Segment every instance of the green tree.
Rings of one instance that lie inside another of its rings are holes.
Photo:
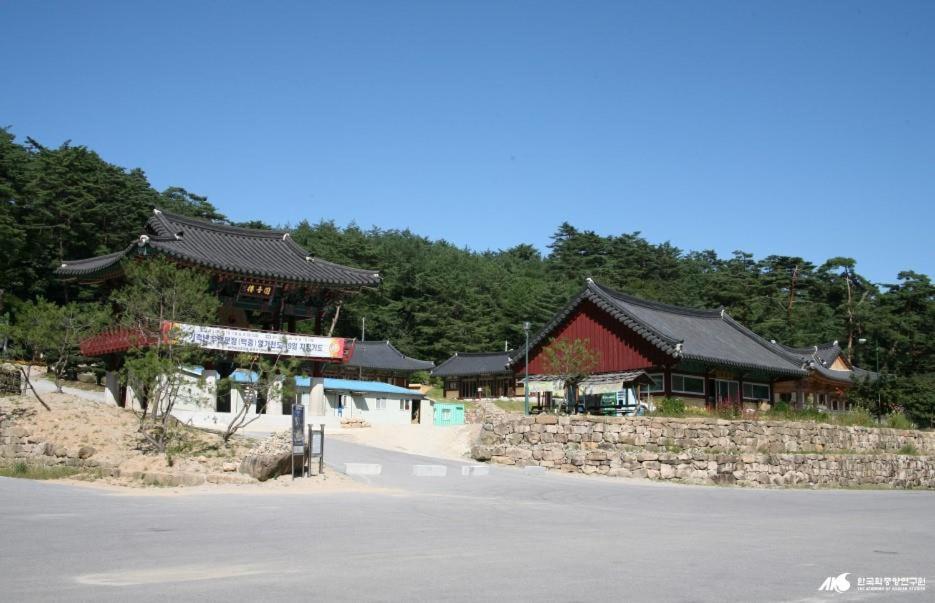
[[[110,322],[109,311],[96,304],[84,304],[72,303],[60,306],[40,298],[33,302],[28,302],[19,308],[15,325],[12,332],[14,340],[20,344],[27,355],[34,363],[41,360],[49,367],[55,378],[55,384],[58,392],[62,393],[62,381],[67,368],[79,352],[79,342],[98,331]]]
[[[210,283],[206,274],[178,267],[165,259],[157,257],[141,262],[127,261],[124,266],[126,285],[113,293],[112,301],[117,309],[120,323],[134,334],[137,347],[128,353],[123,372],[124,379],[131,385],[140,403],[140,433],[156,451],[164,453],[176,434],[176,422],[172,419],[171,414],[183,382],[180,370],[182,366],[200,363],[204,352],[180,339],[177,323],[212,324],[216,321],[219,302],[210,291]]]

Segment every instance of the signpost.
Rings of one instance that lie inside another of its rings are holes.
[[[312,425],[308,425],[308,437],[309,447],[308,451],[309,463],[309,470],[311,473],[312,461],[317,456],[318,464],[318,474],[323,474],[323,458],[324,436],[324,424],[320,424],[319,429],[315,430]]]
[[[300,476],[304,476],[305,472],[305,434],[304,427],[305,407],[299,403],[292,406],[292,477],[295,478],[296,474],[296,457],[298,456],[300,460]]]

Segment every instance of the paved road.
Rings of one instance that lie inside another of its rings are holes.
[[[331,438],[326,451],[333,466],[349,462],[381,463],[383,474],[362,479],[382,488],[362,493],[241,495],[123,496],[57,484],[0,479],[0,581],[3,600],[93,600],[97,601],[228,600],[515,600],[741,601],[886,599],[911,601],[932,600],[935,587],[935,494],[928,492],[759,490],[683,486],[559,475],[527,475],[515,469],[493,467],[488,476],[462,477],[459,463],[372,449]],[[926,576],[931,584],[926,593],[871,596],[854,592],[858,576]],[[823,594],[816,589],[826,577],[850,571],[851,592]],[[442,464],[450,467],[446,477],[413,477],[411,465]]]
[[[105,396],[103,391],[94,391],[71,387],[66,385],[62,387],[64,393],[72,395],[89,401],[105,403]],[[40,394],[47,393],[51,393],[56,391],[55,383],[40,375],[32,375],[30,381]]]

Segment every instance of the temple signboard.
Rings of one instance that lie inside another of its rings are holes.
[[[197,325],[182,323],[164,322],[162,331],[175,342],[192,344],[207,349],[235,352],[279,355],[312,358],[339,360],[343,358],[345,350],[345,342],[344,338],[320,337],[276,332]]]

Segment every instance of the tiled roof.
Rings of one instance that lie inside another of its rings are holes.
[[[489,374],[510,373],[508,365],[512,351],[481,353],[456,353],[439,365],[432,371],[433,375],[442,377],[451,376],[485,375]]]
[[[186,263],[243,276],[304,284],[315,284],[358,287],[379,285],[380,275],[374,271],[347,267],[311,257],[283,231],[258,230],[241,228],[165,213],[157,209],[147,223],[139,240],[123,251],[94,258],[65,261],[56,272],[61,277],[83,277],[109,269],[134,250],[141,255],[152,250]]]
[[[797,362],[802,363],[810,361],[817,360],[826,366],[829,366],[843,353],[837,341],[806,347],[797,347],[787,346],[780,343],[775,343],[776,346],[780,348],[781,352],[785,352],[788,356]]]
[[[846,371],[836,370],[830,368],[837,358],[841,356],[842,350],[837,341],[809,347],[793,347],[774,342],[770,342],[779,352],[809,372],[813,372],[827,379],[842,382],[851,382],[855,379],[865,379],[876,380],[879,374],[851,365],[852,370]]]
[[[69,260],[65,262],[56,270],[56,274],[62,276],[77,277],[92,274],[98,274],[103,273],[117,265],[135,246],[134,244],[121,251],[105,255],[79,260]]]
[[[434,362],[412,358],[405,355],[397,349],[388,341],[359,341],[354,343],[352,355],[344,366],[399,371],[410,371],[431,370],[434,366]]]
[[[585,300],[589,300],[675,360],[691,360],[710,364],[749,370],[763,371],[791,376],[804,376],[805,371],[787,357],[774,349],[770,343],[733,319],[723,310],[702,310],[670,305],[629,296],[600,285],[589,279],[585,288],[530,341],[530,348],[542,342]],[[521,360],[518,353],[511,361]]]

